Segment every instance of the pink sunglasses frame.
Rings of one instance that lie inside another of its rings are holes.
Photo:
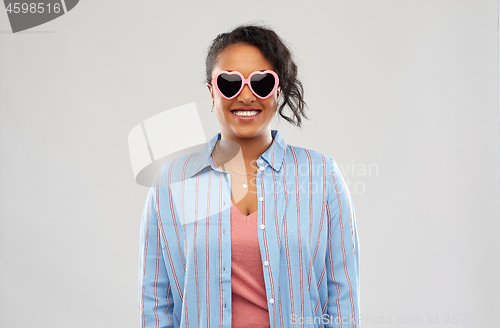
[[[211,83],[222,97],[228,100],[230,100],[236,97],[240,94],[243,89],[245,85],[248,85],[250,90],[254,95],[260,99],[266,99],[270,97],[278,89],[279,85],[279,79],[277,73],[271,70],[266,70],[264,71],[255,71],[251,73],[247,79],[245,79],[242,73],[238,71],[221,71],[216,74],[212,79]],[[270,92],[268,96],[264,97],[259,96],[252,88],[250,82],[253,75],[260,74],[264,74],[269,73],[274,76],[275,80],[275,85],[271,92]],[[240,88],[238,92],[234,96],[229,98],[224,95],[219,89],[217,83],[217,79],[221,74],[236,75],[240,76],[242,83]]]

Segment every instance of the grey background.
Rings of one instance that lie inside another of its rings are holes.
[[[127,133],[143,120],[167,109],[196,101],[209,138],[219,131],[219,123],[210,109],[210,98],[204,83],[204,59],[210,40],[240,23],[256,20],[270,24],[291,47],[300,67],[311,118],[301,131],[283,122],[275,124],[289,144],[319,150],[335,158],[349,181],[359,228],[361,265],[361,313],[373,319],[363,327],[383,327],[382,320],[402,318],[408,322],[398,327],[496,327],[500,305],[498,276],[500,198],[499,186],[498,3],[492,0],[356,1],[258,1],[246,2],[224,1],[106,1],[86,0],[60,18],[19,34],[11,34],[5,10],[0,9],[0,174],[0,327],[139,327],[138,290],[139,230],[140,218],[148,190],[134,183],[127,146]],[[447,315],[479,315],[483,323],[451,325],[443,321]],[[427,324],[428,317],[438,315],[439,324]],[[372,164],[372,172],[358,171]]]

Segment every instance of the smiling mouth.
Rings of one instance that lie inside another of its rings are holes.
[[[253,110],[232,110],[231,112],[237,116],[242,117],[250,117],[258,115],[262,110],[255,110],[251,109]]]

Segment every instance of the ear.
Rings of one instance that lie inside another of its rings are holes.
[[[206,85],[209,91],[212,98],[212,99],[214,98],[213,93],[212,85],[208,83]]]

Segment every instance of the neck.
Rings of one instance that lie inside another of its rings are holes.
[[[233,134],[226,133],[222,130],[221,135],[221,139],[217,147],[224,158],[236,163],[244,163],[246,164],[253,163],[271,146],[273,139],[271,133],[271,129],[269,128],[264,132],[249,138],[240,137]]]

